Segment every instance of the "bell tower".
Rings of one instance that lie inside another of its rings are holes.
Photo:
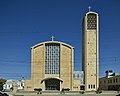
[[[98,47],[99,43],[98,38],[99,38],[98,27],[98,15],[96,12],[92,12],[90,9],[92,8],[90,7],[89,7],[89,12],[86,13],[83,19],[82,30],[82,69],[84,72],[84,77],[85,91],[90,91],[94,90],[95,91],[97,90],[99,86],[98,73],[99,57],[99,45]]]

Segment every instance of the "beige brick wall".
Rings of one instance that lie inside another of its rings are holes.
[[[73,91],[80,91],[80,80],[74,80],[73,85]]]
[[[43,44],[38,47],[32,49],[32,72],[31,70],[32,74],[31,73],[32,77],[31,80],[32,78],[34,88],[43,88],[43,84],[42,86],[41,82],[44,77],[44,45]]]
[[[34,89],[32,89],[32,84],[31,80],[25,80],[24,86],[24,90],[30,91]]]
[[[26,80],[25,83],[26,81],[25,88],[26,86],[25,90],[31,90],[31,91],[35,89],[33,88],[42,88],[43,90],[44,87],[42,83],[41,82],[44,77],[44,45],[42,44],[36,47],[33,47],[31,51],[32,54],[30,55],[32,55],[31,60],[32,58],[31,63],[32,61],[31,66],[31,80]],[[32,88],[31,89],[26,87],[27,86],[28,86],[30,81],[31,85]]]
[[[86,13],[86,14],[83,20],[84,20],[83,23],[83,28],[82,41],[83,45],[82,43],[82,69],[84,72],[84,76],[85,80],[84,78],[85,82],[84,80],[85,86],[85,91],[88,91],[97,90],[99,86],[98,74],[99,58],[98,60],[99,56],[99,50],[98,46],[99,48],[98,43],[99,42],[98,39],[99,35],[98,34],[98,15],[96,20],[97,22],[97,24],[96,29],[92,29],[88,30],[87,27],[87,15],[90,13],[94,14],[95,13],[97,16],[97,13],[94,12],[90,12]],[[95,85],[95,88],[93,88],[93,85]],[[90,89],[89,87],[90,84]],[[92,89],[91,87],[92,85]]]
[[[91,91],[92,90],[96,90],[96,87],[95,89],[91,88],[88,88],[89,84],[91,87],[91,85],[95,85],[97,88],[96,81],[97,83],[96,79],[97,81],[97,76],[95,75],[98,75],[96,68],[97,70],[97,46],[96,42],[97,44],[96,37],[96,31],[92,30],[93,31],[87,31],[87,42],[86,47],[87,55],[86,64],[87,64],[86,68],[87,66],[86,71],[86,79],[87,77],[86,82],[86,90]]]
[[[73,59],[72,61],[72,54],[73,56],[72,51],[74,50],[69,47],[62,45],[61,46],[61,51],[60,49],[61,53],[60,55],[61,55],[60,59],[61,57],[60,62],[61,60],[60,67],[60,77],[63,81],[62,86],[62,88],[70,88],[70,90],[72,90],[73,82],[73,71],[72,73],[73,69],[73,61],[72,63]]]
[[[73,76],[74,60],[73,62],[74,58],[74,51],[73,47],[70,46],[66,44],[61,42],[56,42],[60,44],[60,74],[55,74],[49,75],[51,74],[45,74],[45,43],[50,43],[48,42],[43,42],[43,43],[33,46],[32,49],[31,53],[32,57],[30,58],[32,58],[31,62],[32,60],[31,69],[31,80],[26,80],[25,87],[26,87],[25,90],[32,90],[30,91],[34,90],[34,88],[42,88],[42,90],[45,90],[45,81],[44,81],[41,83],[42,80],[46,78],[59,78],[63,81],[60,86],[60,91],[63,88],[70,88],[68,89],[73,90]],[[27,86],[31,86],[32,88],[28,88]],[[53,41],[52,43],[54,43]]]

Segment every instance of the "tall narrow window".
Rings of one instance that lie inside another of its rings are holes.
[[[95,89],[95,85],[93,85],[94,90]]]
[[[60,45],[58,44],[46,44],[45,46],[46,50],[45,55],[46,56],[45,60],[46,58],[45,63],[45,74],[59,74],[60,68],[59,69],[60,63]]]
[[[88,86],[89,90],[90,88],[90,83]]]

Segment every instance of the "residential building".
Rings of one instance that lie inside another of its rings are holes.
[[[3,86],[3,90],[9,91],[13,90],[14,86],[16,85],[17,86],[17,90],[23,90],[24,88],[24,80],[7,80]]]
[[[119,89],[120,91],[120,75],[113,73],[112,74],[112,70],[107,70],[106,72],[106,76],[99,79],[99,88],[102,90],[118,90]]]

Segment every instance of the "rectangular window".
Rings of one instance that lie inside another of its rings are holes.
[[[110,83],[112,83],[112,79],[111,78]]]
[[[45,60],[46,58],[45,62],[46,60],[45,65],[45,74],[59,74],[60,58],[60,44],[47,44],[45,45],[46,49],[45,52],[46,50],[45,55],[46,57]]]
[[[90,88],[90,83],[88,86],[89,90]]]
[[[96,14],[90,13],[92,14],[88,14],[87,19],[87,28],[88,30],[92,30],[97,28],[97,18]]]
[[[116,84],[118,81],[116,77],[116,79]]]
[[[113,79],[113,83],[115,83],[115,79]]]

